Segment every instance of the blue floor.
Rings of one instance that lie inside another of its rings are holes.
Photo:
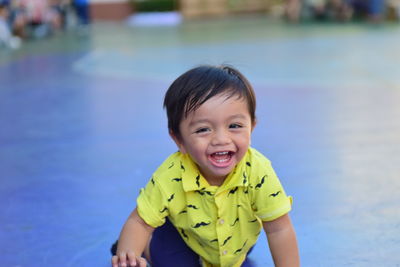
[[[123,25],[109,23],[95,24],[89,37],[77,36],[72,32],[45,40],[33,40],[18,51],[0,50],[0,266],[110,266],[109,247],[118,235],[124,221],[134,206],[139,187],[144,186],[153,171],[176,148],[168,136],[162,102],[164,92],[173,79],[189,68],[202,63],[230,63],[240,69],[254,85],[258,99],[258,124],[251,144],[270,158],[287,192],[295,197],[291,215],[297,232],[303,266],[400,266],[400,25],[327,24],[288,25],[261,17],[240,18],[187,22],[178,26],[129,28]],[[255,266],[272,266],[265,238],[263,234],[251,256]]]

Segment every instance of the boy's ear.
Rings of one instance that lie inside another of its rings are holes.
[[[253,121],[251,131],[253,131],[257,124],[257,119],[254,119],[254,123]]]
[[[178,147],[180,152],[184,154],[186,154],[187,153],[183,144],[183,143],[179,137],[174,133],[170,130],[169,129],[169,134],[170,136]]]

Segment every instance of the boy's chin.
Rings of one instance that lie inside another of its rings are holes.
[[[215,170],[211,172],[210,173],[210,177],[214,177],[214,179],[223,180],[233,171],[233,167],[229,166],[231,167],[224,169],[226,170],[220,170],[222,169],[215,171]]]

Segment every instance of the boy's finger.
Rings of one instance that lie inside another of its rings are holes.
[[[111,262],[112,262],[112,266],[114,267],[118,267],[118,257],[117,256],[113,256]]]
[[[119,256],[119,262],[121,267],[127,267],[127,261],[126,263],[127,257],[127,255],[125,253],[121,253],[117,256]]]
[[[147,263],[145,259],[141,257],[139,260],[139,267],[146,267],[147,265]]]
[[[131,266],[133,266],[131,267],[137,266],[137,262],[135,253],[133,252],[128,252],[128,254],[127,254],[130,265]]]

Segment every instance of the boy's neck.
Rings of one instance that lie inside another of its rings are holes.
[[[222,185],[224,182],[226,178],[227,177],[221,178],[208,178],[204,176],[204,177],[211,187],[212,186],[218,186],[218,187]]]

